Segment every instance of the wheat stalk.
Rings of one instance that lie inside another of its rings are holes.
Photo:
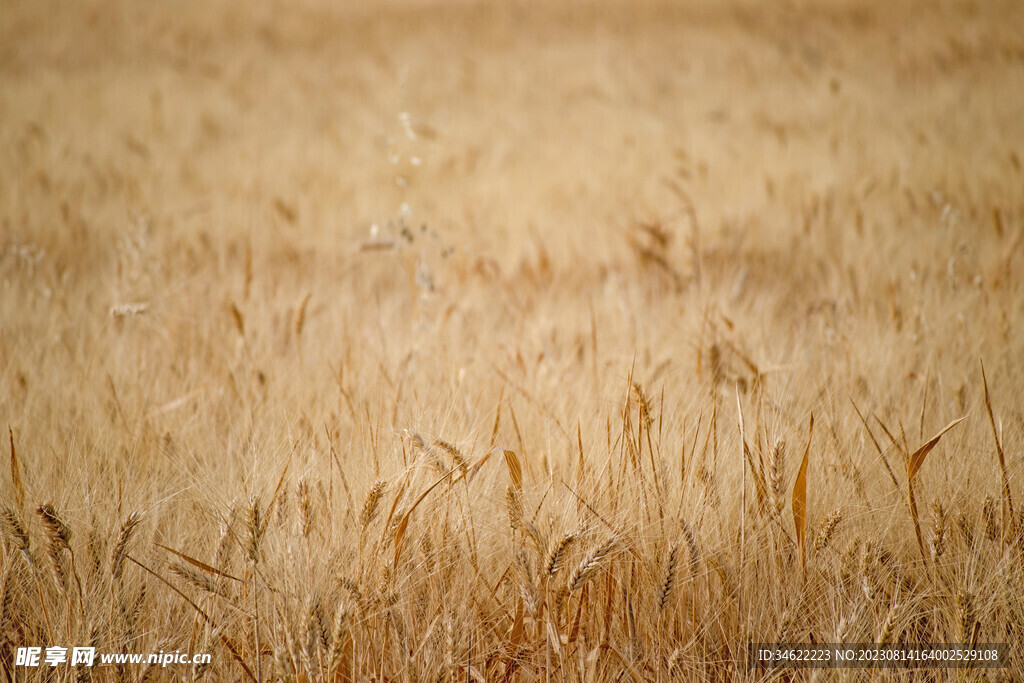
[[[543,563],[543,568],[544,572],[548,578],[552,578],[561,568],[563,564],[569,548],[576,540],[578,536],[573,532],[564,535],[553,543],[549,549]]]
[[[26,496],[24,483],[21,474],[21,469],[14,442],[13,430],[9,425],[10,461],[10,466],[11,478],[14,489],[16,506],[21,510],[24,506],[25,496]]]
[[[187,583],[199,590],[214,594],[223,594],[220,587],[211,579],[206,575],[194,570],[187,566],[178,562],[173,562],[169,567],[170,571]]]
[[[26,562],[31,566],[33,562],[30,551],[30,543],[28,534],[25,528],[16,512],[5,504],[0,511],[0,516],[2,518],[7,535],[21,552]]]
[[[660,586],[657,603],[658,611],[663,612],[668,603],[669,599],[676,584],[676,579],[680,547],[678,543],[671,545],[667,558],[665,570],[663,576]]]
[[[128,552],[129,546],[141,521],[141,517],[139,513],[132,511],[122,524],[115,544],[111,554],[111,571],[113,578],[119,580],[122,575],[124,562]]]
[[[62,520],[52,504],[47,503],[40,506],[37,511],[40,516],[52,546],[59,549],[71,550],[70,541],[72,534],[70,529],[66,523]]]
[[[28,566],[36,585],[38,598],[48,635],[52,643],[53,637],[53,631],[44,600],[42,585],[38,575],[36,564],[32,557],[29,536],[17,513],[8,506],[4,505],[0,509],[0,518],[2,518],[6,533],[21,553],[24,560]]]
[[[968,643],[973,631],[977,622],[977,619],[974,607],[974,599],[970,592],[965,591],[957,593],[955,602],[958,628],[957,635],[957,642],[962,643]]]
[[[873,601],[877,592],[879,583],[877,572],[877,551],[873,543],[869,542],[862,547],[859,565],[863,592],[868,601]]]
[[[365,529],[373,520],[377,515],[380,503],[385,493],[388,483],[384,480],[377,480],[370,488],[364,500],[359,520],[361,528]]]
[[[945,540],[948,514],[940,501],[933,501],[932,506],[931,543],[931,554],[934,561],[939,558],[945,553]]]
[[[512,531],[518,530],[522,525],[524,512],[521,494],[511,485],[506,487],[505,504],[509,525]]]
[[[957,520],[957,525],[965,544],[969,549],[973,548],[975,537],[973,525],[966,515],[962,511],[958,513]]]
[[[888,611],[881,627],[875,640],[876,644],[886,644],[890,642],[894,632],[896,616],[900,607],[898,603],[894,603]]]
[[[80,612],[83,620],[85,619],[84,594],[81,581],[78,575],[74,551],[70,543],[72,535],[71,529],[61,517],[52,504],[47,503],[40,506],[37,511],[41,518],[49,540],[49,552],[55,575],[58,579],[58,585],[63,589],[65,581],[65,575],[63,563],[63,552],[67,552],[70,556],[71,570],[77,588]]]
[[[349,625],[349,610],[339,607],[336,611],[333,621],[330,642],[330,648],[328,656],[329,670],[333,671],[337,669],[341,666],[341,660],[344,647],[344,641],[347,636]]]
[[[938,443],[944,434],[964,420],[966,415],[949,423],[927,442],[920,447],[914,453],[907,456],[905,462],[907,477],[907,486],[908,502],[917,541],[922,556],[927,562],[928,556],[925,550],[914,492],[914,481],[927,456]]]
[[[571,593],[578,591],[595,576],[611,553],[618,540],[618,536],[613,536],[586,555],[569,578],[567,586]]]
[[[262,544],[266,528],[266,522],[258,496],[254,495],[250,498],[246,531],[246,545],[245,549],[249,560],[253,565],[254,575],[262,557]],[[260,630],[259,589],[255,585],[252,590],[253,606],[253,638],[256,657],[256,681],[262,681],[262,664]]]
[[[984,501],[982,512],[982,518],[984,523],[985,533],[985,537],[990,541],[995,541],[999,539],[1000,535],[1000,527],[995,510],[995,501],[991,496],[987,496]]]
[[[816,553],[820,553],[828,547],[831,541],[836,529],[843,519],[843,509],[837,508],[828,516],[822,525],[814,541],[814,548]]]

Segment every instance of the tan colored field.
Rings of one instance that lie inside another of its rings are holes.
[[[0,420],[11,428],[10,466],[1,468],[0,668],[7,680],[555,681],[780,679],[745,667],[747,642],[1011,643],[1009,669],[931,671],[936,678],[1024,676],[1024,543],[1024,409],[1024,4],[1017,2],[433,2],[6,2],[0,11]],[[95,646],[98,652],[210,652],[211,665],[16,667],[18,646]],[[829,680],[909,680],[921,670],[823,672]]]

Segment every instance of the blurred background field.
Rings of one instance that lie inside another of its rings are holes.
[[[11,468],[4,468],[3,666],[10,679],[12,647],[33,642],[145,651],[206,648],[216,654],[208,670],[178,670],[181,679],[412,680],[501,680],[731,677],[746,640],[1016,642],[1022,624],[1019,532],[1024,332],[1024,6],[1016,2],[402,2],[5,2],[0,9],[0,417],[12,429]],[[194,598],[195,606],[134,563],[114,578],[111,555],[133,510],[143,521],[128,537],[131,556]],[[933,450],[914,479],[918,518],[910,513],[905,459],[948,423],[967,415]],[[811,416],[805,553],[791,500]],[[55,542],[35,508],[51,502],[74,535]],[[159,673],[140,668],[94,674],[135,680]],[[166,545],[241,580],[205,570],[157,546]],[[551,554],[570,531],[575,538],[552,565]],[[750,459],[743,475],[739,409]],[[583,586],[572,582],[602,548]]]

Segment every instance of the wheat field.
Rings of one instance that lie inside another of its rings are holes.
[[[1024,408],[1024,5],[1017,2],[593,0],[444,0],[199,2],[5,0],[0,9],[0,413],[9,459],[0,476],[0,668],[6,681],[438,681],[1021,680],[1024,579]],[[748,669],[748,643],[1009,643],[1008,667],[1000,669]],[[102,652],[207,652],[209,665],[18,666],[15,652],[22,646],[91,646]]]

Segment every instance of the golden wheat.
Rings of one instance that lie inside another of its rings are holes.
[[[82,0],[54,13],[47,3],[8,3],[0,20],[0,407],[8,428],[8,461],[1,476],[0,669],[27,680],[90,678],[85,669],[10,667],[19,646],[95,646],[98,652],[211,652],[208,666],[112,665],[93,680],[293,681],[430,680],[778,680],[788,673],[745,669],[750,642],[1015,642],[1021,632],[1021,424],[1014,400],[1023,386],[1024,124],[1012,93],[1024,92],[1022,3],[775,3],[599,0],[573,4],[394,0],[351,4],[133,3],[113,14],[100,0]],[[1024,676],[1024,655],[1012,647],[1005,670],[869,672],[864,678]]]

